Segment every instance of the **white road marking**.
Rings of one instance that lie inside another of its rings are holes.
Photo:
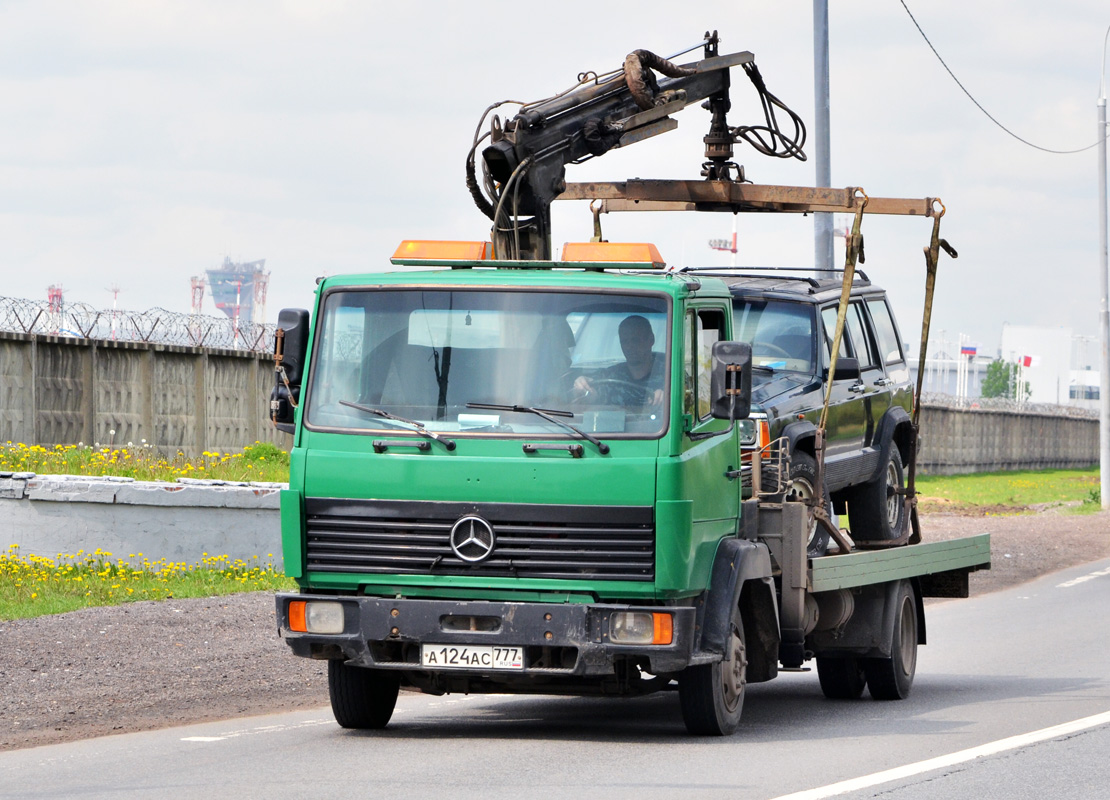
[[[817,788],[778,797],[773,800],[819,800],[899,780],[1032,744],[1069,735],[1087,729],[1110,723],[1110,711],[1025,734],[1018,735],[954,753]]]
[[[1110,568],[1090,573],[1060,584],[1058,584],[1056,588],[1070,588],[1096,578],[1110,575]]]
[[[234,730],[217,736],[195,736],[183,737],[180,741],[193,742],[216,742],[245,736],[288,731],[308,727],[335,723],[333,719],[315,719],[293,724],[261,726],[251,729]]]

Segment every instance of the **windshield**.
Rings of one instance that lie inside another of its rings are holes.
[[[738,338],[753,345],[753,366],[779,370],[802,372],[813,374],[815,370],[813,307],[807,304],[770,300],[750,300],[737,298],[734,302],[734,316]]]
[[[305,415],[309,427],[370,430],[395,434],[414,426],[388,420],[388,414],[435,431],[458,434],[555,435],[576,438],[571,429],[527,409],[569,412],[559,418],[589,433],[659,436],[665,429],[668,383],[666,348],[669,336],[667,299],[658,295],[623,295],[561,291],[421,290],[338,290],[326,294],[317,334]],[[474,408],[476,404],[510,406],[496,409]]]

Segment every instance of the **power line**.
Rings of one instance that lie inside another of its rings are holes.
[[[1056,150],[1040,146],[1029,141],[1016,134],[1000,122],[981,105],[956,76],[938,52],[924,32],[904,0],[900,0],[901,4],[906,11],[915,26],[938,60],[959,87],[972,102],[997,126],[1012,137],[1032,148],[1045,152],[1055,154],[1073,154],[1083,152],[1099,145],[1098,141],[1085,147],[1071,150]]]

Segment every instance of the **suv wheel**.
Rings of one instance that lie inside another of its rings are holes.
[[[903,466],[897,446],[892,442],[889,448],[890,454],[877,479],[854,488],[848,498],[849,519],[853,535],[859,540],[876,539],[885,540],[896,539],[903,535],[906,523],[904,497],[897,491],[904,488]]]
[[[790,484],[785,495],[786,501],[807,502],[818,496],[816,485],[816,463],[814,458],[805,452],[796,451],[791,454],[789,478]],[[828,548],[829,532],[815,520],[810,530],[807,545],[807,555],[812,558],[824,555]],[[821,493],[823,505],[833,525],[838,525],[838,520],[834,512],[829,491],[826,485]]]

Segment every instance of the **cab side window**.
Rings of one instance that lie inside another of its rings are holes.
[[[712,346],[726,338],[724,310],[718,308],[694,309],[688,313],[684,329],[684,412],[698,422],[711,416],[710,376]]]

